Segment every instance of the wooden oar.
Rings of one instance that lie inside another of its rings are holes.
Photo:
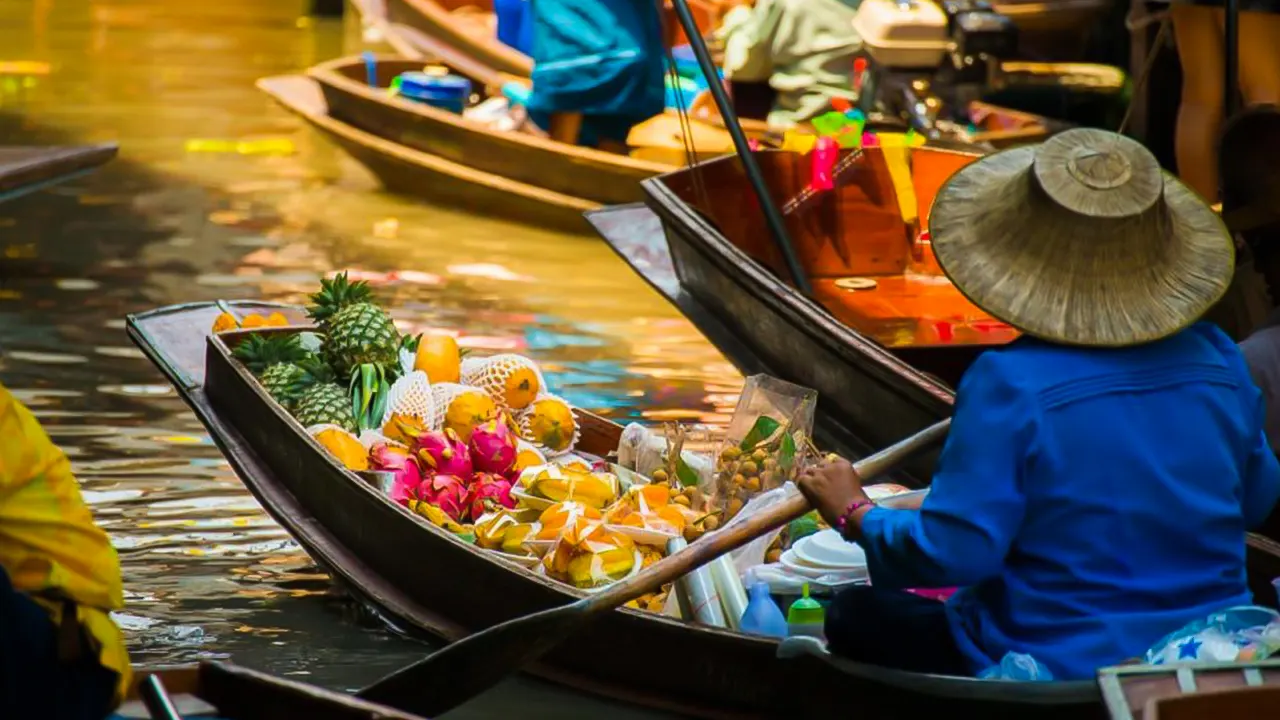
[[[158,676],[153,674],[145,678],[140,684],[138,689],[144,704],[153,720],[182,720],[175,705]]]
[[[798,494],[775,507],[710,534],[630,578],[572,604],[516,618],[460,640],[360,691],[358,697],[429,717],[436,717],[472,698],[533,661],[600,616],[662,586],[763,535],[805,514],[811,508],[803,497]],[[888,472],[914,454],[942,441],[949,429],[949,418],[853,465],[861,477],[868,480]]]

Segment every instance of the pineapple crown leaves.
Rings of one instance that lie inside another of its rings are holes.
[[[255,333],[247,337],[234,349],[233,354],[239,360],[256,376],[272,365],[284,363],[297,363],[305,359],[309,354],[302,346],[298,335],[264,334]]]
[[[315,354],[309,354],[297,363],[308,375],[306,385],[329,384],[336,382],[336,374],[330,365],[321,357]]]
[[[352,414],[356,419],[360,431],[379,428],[386,410],[391,383],[385,368],[381,365],[366,363],[352,369],[349,385],[349,393],[352,405]]]
[[[343,308],[350,305],[372,301],[372,292],[367,282],[363,281],[349,282],[345,271],[330,279],[322,279],[320,291],[310,296],[312,305],[307,308],[308,316],[316,323],[322,326]]]

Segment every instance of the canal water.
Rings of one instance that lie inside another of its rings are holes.
[[[619,420],[724,422],[742,378],[699,334],[596,239],[563,236],[384,195],[364,170],[253,87],[260,76],[295,72],[319,61],[361,50],[358,22],[307,18],[302,0],[5,0],[0,3],[0,144],[119,142],[121,157],[91,176],[0,206],[0,380],[30,406],[73,461],[88,501],[122,555],[128,608],[120,615],[136,662],[159,663],[220,658],[332,688],[351,690],[423,655],[427,647],[387,633],[331,588],[327,578],[242,487],[199,423],[123,333],[126,314],[169,304],[223,298],[257,298],[301,303],[326,271],[348,268],[388,281],[378,291],[405,329],[459,329],[465,347],[524,352],[541,362],[553,389],[571,401]],[[448,717],[635,718],[659,716],[519,677]],[[671,658],[671,667],[636,667],[637,684],[653,672],[675,672],[692,658]],[[429,572],[430,558],[404,558]],[[603,662],[628,662],[621,649]]]

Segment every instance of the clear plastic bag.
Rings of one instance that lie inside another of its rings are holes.
[[[677,478],[669,478],[668,456],[672,443],[666,432],[631,423],[623,429],[618,449],[618,464],[648,478],[660,478],[667,476],[673,488],[694,485],[708,495],[714,480],[714,464],[711,454],[695,451],[698,446],[713,447],[710,430],[698,428],[682,429],[684,439],[681,452],[683,467],[677,467]]]
[[[799,494],[798,487],[793,483],[787,482],[782,486],[757,495],[749,500],[742,509],[725,527],[736,525],[747,520],[754,515],[777,505]],[[750,569],[765,563],[765,554],[772,542],[784,529],[780,528],[775,531],[757,538],[731,553],[731,557],[740,577],[744,577]]]
[[[999,664],[991,666],[978,674],[978,678],[984,680],[1025,681],[1053,681],[1053,676],[1050,671],[1032,656],[1023,653],[1007,652]]]
[[[817,397],[816,391],[764,375],[755,375],[747,379],[724,440],[717,453],[713,509],[719,512],[723,524],[738,515],[752,498],[779,487],[795,478],[812,447],[811,436]]]
[[[1186,663],[1207,663],[1263,660],[1280,650],[1280,613],[1267,608],[1255,606],[1239,606],[1215,613],[1204,619],[1193,622],[1161,639],[1144,656],[1144,663],[1155,665]]]

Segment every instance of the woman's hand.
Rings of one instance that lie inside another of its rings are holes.
[[[827,460],[804,470],[797,479],[797,485],[804,496],[831,527],[837,527],[839,518],[844,514],[849,506],[856,501],[869,499],[862,487],[862,481],[853,467],[847,460],[837,458],[833,460]]]

